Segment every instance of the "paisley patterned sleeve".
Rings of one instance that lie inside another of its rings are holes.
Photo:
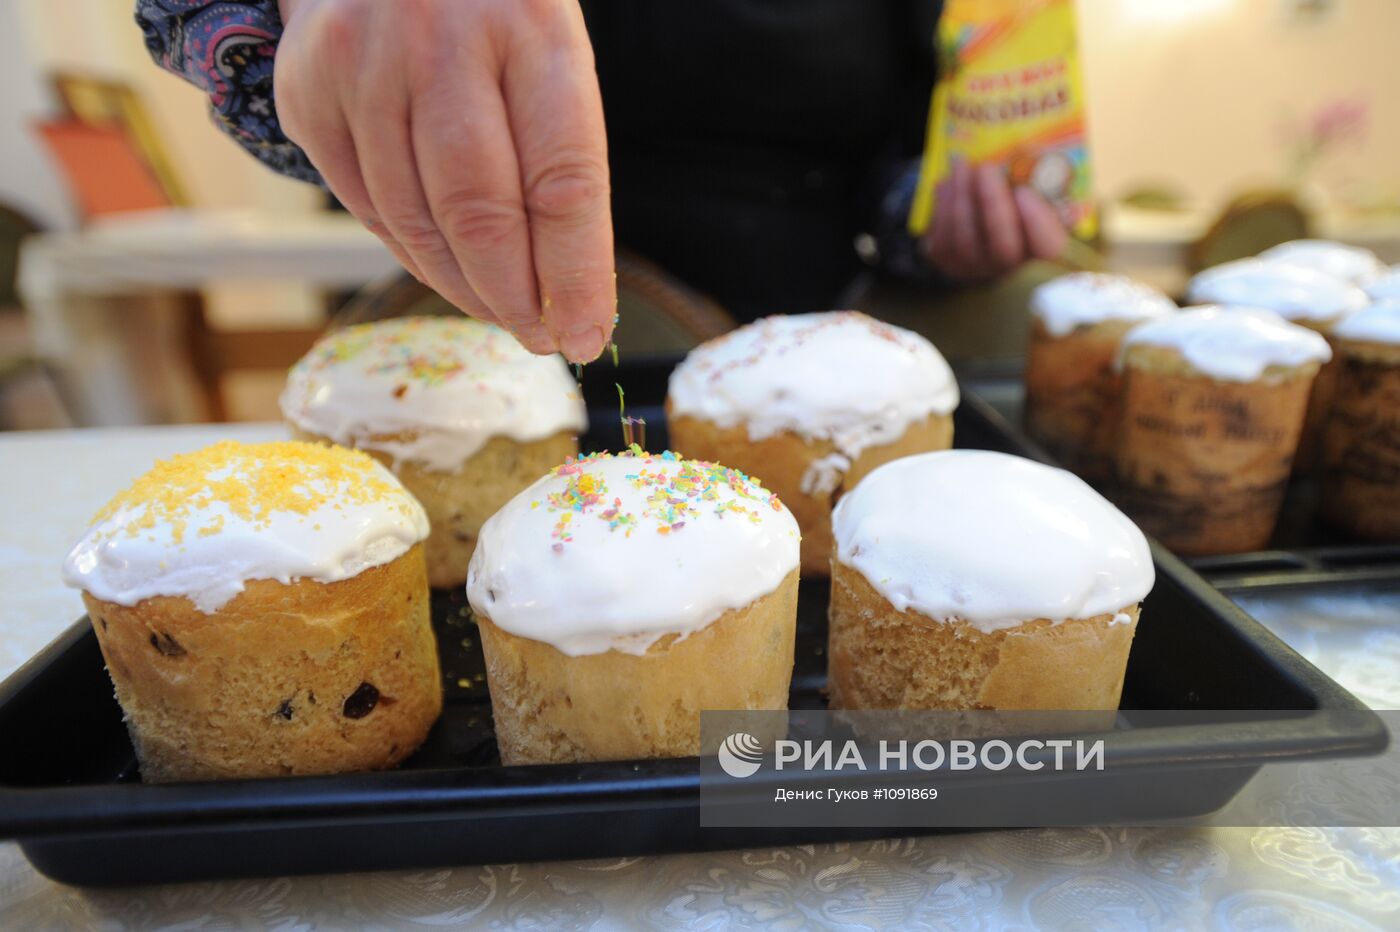
[[[221,128],[266,165],[287,176],[323,185],[323,181],[302,150],[284,135],[278,121],[273,93],[273,62],[282,27],[276,0],[136,0],[136,21],[144,32],[147,49],[156,63],[202,89],[210,98],[212,115]]]

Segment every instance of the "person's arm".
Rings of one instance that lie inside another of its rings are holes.
[[[366,227],[379,236],[409,271],[468,314],[504,326],[534,353],[560,352],[576,363],[595,359],[611,337],[617,305],[606,139],[592,52],[576,0],[197,0],[140,0],[138,14],[155,60],[207,90],[225,127],[277,168],[292,168],[304,152],[304,163]]]
[[[219,127],[262,162],[282,174],[311,183],[324,184],[304,152],[283,133],[277,116],[272,82],[275,51],[282,32],[282,23],[276,0],[137,0],[135,18],[144,35],[147,50],[156,63],[204,91],[211,103],[211,113]]]
[[[1067,245],[1068,234],[1052,206],[1028,186],[1013,189],[1002,165],[956,163],[937,189],[936,208],[928,230],[917,241],[905,231],[916,186],[930,98],[936,76],[936,29],[943,5],[923,0],[908,0],[906,61],[899,118],[892,147],[898,157],[885,168],[874,233],[881,265],[900,277],[969,284],[991,281],[1033,259],[1059,259]]]

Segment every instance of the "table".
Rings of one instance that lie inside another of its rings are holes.
[[[327,212],[283,214],[246,210],[179,210],[140,212],[107,219],[81,231],[40,234],[26,239],[20,256],[19,291],[31,323],[36,354],[61,371],[78,423],[90,425],[151,423],[151,396],[170,394],[169,359],[152,350],[151,342],[173,342],[179,338],[160,332],[159,319],[133,313],[133,302],[114,303],[113,299],[199,290],[218,283],[287,282],[306,288],[356,288],[401,270],[383,243],[348,214]],[[183,347],[164,348],[164,355],[178,355]],[[150,384],[160,374],[164,384]]]
[[[62,887],[35,873],[13,843],[0,843],[0,929],[312,927],[687,928],[869,928],[1392,929],[1400,909],[1400,829],[1074,828],[919,837],[858,843],[561,863],[467,866],[429,870],[246,880],[93,891]],[[107,498],[156,459],[227,437],[247,441],[283,438],[283,427],[261,424],[42,432],[0,436],[0,586],[6,610],[0,616],[0,676],[6,675],[81,614],[81,602],[57,577],[65,549]],[[1393,606],[1396,633],[1390,645],[1357,645],[1353,659],[1319,652],[1321,662],[1342,665],[1355,660],[1373,701],[1398,707],[1400,681],[1400,605]]]

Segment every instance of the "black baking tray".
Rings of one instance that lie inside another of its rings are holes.
[[[95,638],[84,618],[0,686],[0,838],[15,838],[34,865],[51,878],[81,886],[546,859],[564,859],[827,841],[889,834],[889,829],[709,829],[699,827],[699,761],[691,759],[523,767],[499,765],[479,644],[461,593],[437,592],[432,601],[448,701],[425,746],[396,771],[329,776],[143,786]],[[1123,709],[1240,709],[1239,721],[1216,726],[1144,727],[1114,733],[1109,752],[1115,780],[1134,780],[1135,812],[1098,813],[1102,820],[1172,818],[1209,812],[1225,804],[1268,760],[1376,754],[1388,741],[1384,726],[1360,702],[1255,622],[1171,554],[1154,545],[1158,584],[1145,602],[1126,676]],[[629,414],[646,418],[649,448],[666,445],[662,405],[672,358],[590,366],[583,377],[593,423],[584,448],[619,448],[616,382],[625,387]],[[826,586],[811,580],[801,584],[792,709],[824,709]],[[1034,455],[993,408],[975,396],[967,396],[955,415],[956,445]],[[1339,719],[1322,714],[1260,715],[1247,710],[1348,714]],[[1185,779],[1193,786],[1188,802],[1177,792]]]
[[[1389,591],[1400,592],[1400,553],[1394,545],[1320,547],[1295,550],[1273,550],[1193,558],[1191,566],[1214,586],[1227,594],[1242,592],[1254,593],[1266,590],[1325,589],[1352,592]]]

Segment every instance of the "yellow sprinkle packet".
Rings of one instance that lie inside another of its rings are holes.
[[[939,76],[932,99],[923,161],[908,224],[911,234],[918,236],[928,228],[935,206],[936,190],[957,160],[970,164],[993,163],[1003,165],[1013,186],[1028,186],[1040,192],[1057,210],[1068,229],[1079,238],[1091,238],[1098,228],[1090,190],[1090,161],[1084,120],[1084,89],[1079,66],[1074,0],[947,0],[938,28]]]

